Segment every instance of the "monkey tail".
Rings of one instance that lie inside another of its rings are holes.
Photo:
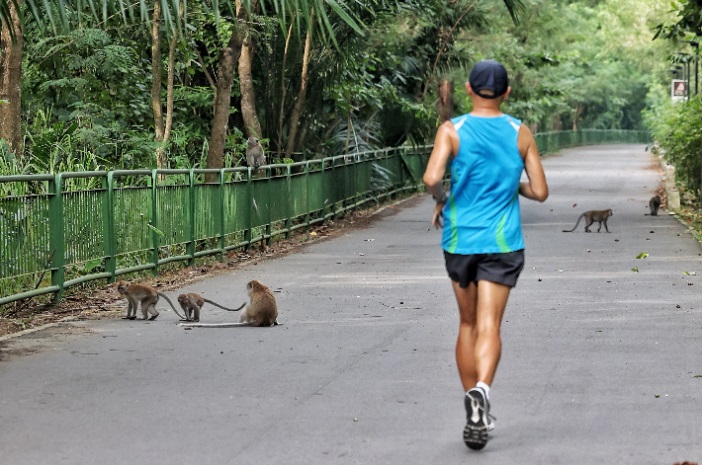
[[[578,226],[581,220],[585,215],[585,213],[584,213],[579,216],[575,225],[571,230],[562,230],[562,232],[573,232]]]
[[[183,322],[178,325],[187,328],[193,328],[197,327],[204,328],[225,328],[248,327],[254,327],[250,322],[238,323],[193,323]],[[279,325],[283,325],[276,322],[272,326]]]
[[[250,323],[247,322],[243,323],[179,323],[179,326],[182,326],[188,328],[200,327],[203,328],[226,328],[241,327],[245,327],[252,326]]]
[[[179,313],[175,306],[174,305],[168,297],[164,294],[160,292],[157,292],[158,295],[166,299],[166,300],[170,305],[174,311],[178,316],[179,317],[184,320],[187,320],[187,318]]]
[[[246,303],[247,302],[245,302],[239,307],[235,309],[228,308],[208,299],[203,298],[204,301],[222,309],[229,311],[239,311],[245,307]]]

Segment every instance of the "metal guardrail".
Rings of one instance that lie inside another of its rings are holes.
[[[430,151],[427,147],[389,149],[290,164],[267,165],[257,172],[247,168],[172,170],[105,171],[0,177],[0,185],[14,183],[14,187],[2,190],[23,192],[0,198],[0,304],[51,293],[59,300],[67,287],[102,278],[111,281],[123,274],[147,270],[157,274],[159,268],[171,262],[195,263],[196,258],[220,254],[283,235],[357,208],[368,202],[378,202],[406,191],[416,191],[422,187],[422,176]],[[216,182],[206,182],[205,174],[215,175]]]
[[[646,144],[651,143],[651,136],[649,132],[645,131],[621,130],[606,130],[586,129],[588,130],[568,131],[560,131],[539,133],[535,135],[538,148],[541,153],[550,153],[565,148],[580,146],[604,144],[635,143]]]
[[[0,177],[1,192],[19,192],[0,197],[0,305],[49,293],[59,300],[67,288],[84,282],[103,279],[113,281],[120,275],[147,270],[156,275],[160,267],[173,262],[194,263],[197,258],[245,248],[260,241],[270,242],[273,238],[309,226],[371,202],[378,202],[405,192],[423,189],[422,177],[431,148],[396,148],[289,164],[269,165],[255,172],[247,168],[172,170],[101,171]],[[536,141],[541,152],[552,152],[561,148],[598,143],[647,143],[649,138],[645,132],[584,130],[536,134]],[[205,174],[215,175],[216,182],[206,182]]]

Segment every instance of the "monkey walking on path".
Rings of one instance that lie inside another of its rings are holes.
[[[661,203],[661,197],[658,195],[654,195],[649,201],[650,217],[651,216],[658,216],[658,211],[660,207]]]
[[[272,291],[266,286],[258,280],[253,280],[248,283],[246,288],[250,301],[241,315],[239,323],[224,323],[214,324],[192,323],[180,323],[181,326],[188,327],[228,327],[251,326],[257,327],[278,325],[277,319],[278,313],[276,301]]]
[[[235,309],[225,307],[211,300],[205,298],[196,293],[188,293],[178,295],[178,301],[185,314],[185,318],[184,321],[194,321],[199,322],[200,318],[200,312],[205,303],[209,303],[215,306],[228,311],[240,311],[246,304],[245,302],[239,307]]]
[[[574,227],[570,230],[563,230],[563,232],[571,232],[575,230],[578,226],[582,218],[585,217],[585,232],[591,232],[589,228],[596,220],[599,226],[597,232],[600,232],[603,222],[607,233],[611,232],[608,230],[607,223],[608,218],[613,215],[613,211],[610,209],[606,210],[595,210],[587,211],[580,215]]]
[[[174,305],[166,295],[156,290],[152,286],[130,283],[119,279],[116,284],[118,292],[128,300],[127,315],[123,318],[132,320],[136,319],[137,306],[141,305],[141,312],[145,321],[150,313],[151,315],[150,320],[155,320],[159,314],[155,307],[160,297],[164,297],[174,311],[181,319],[186,318],[179,313]]]

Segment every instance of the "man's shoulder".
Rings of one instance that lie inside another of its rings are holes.
[[[505,113],[504,115],[510,122],[515,123],[519,125],[521,125],[521,120],[509,114]]]

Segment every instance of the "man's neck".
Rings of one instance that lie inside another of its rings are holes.
[[[471,115],[485,117],[494,117],[501,116],[503,113],[500,108],[502,102],[502,98],[493,99],[473,98],[473,108],[470,113]]]

